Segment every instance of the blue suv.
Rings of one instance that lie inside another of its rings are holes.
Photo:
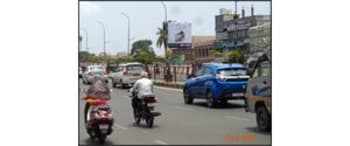
[[[197,72],[193,75],[189,76],[184,86],[183,91],[184,98],[185,104],[192,104],[194,98],[198,98],[207,99],[207,104],[209,107],[213,107],[220,103],[225,104],[228,100],[233,99],[245,99],[245,93],[247,84],[249,77],[246,67],[241,64],[234,64],[212,63],[204,63]]]

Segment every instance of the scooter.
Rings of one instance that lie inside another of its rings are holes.
[[[106,143],[105,142],[106,137],[112,133],[113,129],[112,130],[113,124],[113,120],[112,111],[109,106],[108,104],[108,100],[95,98],[87,97],[83,99],[86,101],[86,105],[89,110],[88,109],[89,114],[88,114],[84,117],[88,118],[86,117],[89,115],[89,120],[85,119],[85,123],[87,131],[89,135],[92,140],[97,139],[100,144]]]
[[[132,98],[136,98],[138,100],[136,108],[134,111],[134,118],[136,125],[140,125],[141,120],[147,121],[146,122],[147,127],[152,128],[153,126],[154,121],[154,117],[160,116],[162,114],[159,112],[154,111],[154,103],[157,103],[157,101],[154,95],[152,95],[145,97],[141,99],[139,99],[135,96],[138,95],[134,91],[130,97]]]

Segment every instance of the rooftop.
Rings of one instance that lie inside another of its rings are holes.
[[[193,48],[196,47],[200,46],[213,44],[215,40],[215,36],[192,36],[192,44]]]

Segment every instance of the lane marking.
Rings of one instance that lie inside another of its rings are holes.
[[[176,109],[185,110],[189,111],[193,111],[193,109],[192,108],[188,108],[179,106],[175,106]]]
[[[232,119],[236,120],[247,121],[252,121],[252,120],[245,118],[238,117],[232,116],[224,116],[224,118]]]
[[[182,90],[180,89],[169,88],[157,86],[153,86],[156,88],[166,90],[174,91],[178,92],[182,92]]]
[[[122,126],[116,123],[114,125],[115,127],[123,130],[127,130],[128,128]]]
[[[154,143],[162,145],[169,145],[165,142],[157,139],[153,141]]]

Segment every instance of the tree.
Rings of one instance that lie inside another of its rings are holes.
[[[223,52],[217,49],[212,49],[213,50],[210,50],[209,54],[211,55],[209,56],[219,57],[223,57]]]
[[[238,50],[234,50],[230,52],[229,57],[229,59],[230,57],[229,62],[240,63],[244,63],[244,56],[242,52]]]
[[[90,59],[91,62],[94,63],[102,63],[104,59],[103,58],[103,57],[95,55],[92,55]]]
[[[163,28],[158,28],[158,32],[156,33],[158,36],[157,42],[156,43],[157,47],[162,47],[160,46],[164,45],[165,56],[166,56],[165,58],[167,59],[169,57],[167,51],[168,51],[167,49],[168,39],[167,41],[168,37],[167,39],[168,31],[168,26],[166,22],[163,23]]]
[[[155,58],[155,54],[146,49],[144,49],[142,50],[135,55],[134,57],[136,61],[141,62],[145,64],[150,64],[154,62],[156,57]]]
[[[79,59],[81,62],[85,62],[89,61],[90,57],[94,55],[92,54],[91,54],[86,51],[80,51],[79,54]]]
[[[154,54],[153,48],[151,47],[152,43],[152,41],[150,40],[140,40],[138,41],[137,41],[132,44],[131,55],[134,56],[139,53],[143,50],[146,50],[151,53]]]

